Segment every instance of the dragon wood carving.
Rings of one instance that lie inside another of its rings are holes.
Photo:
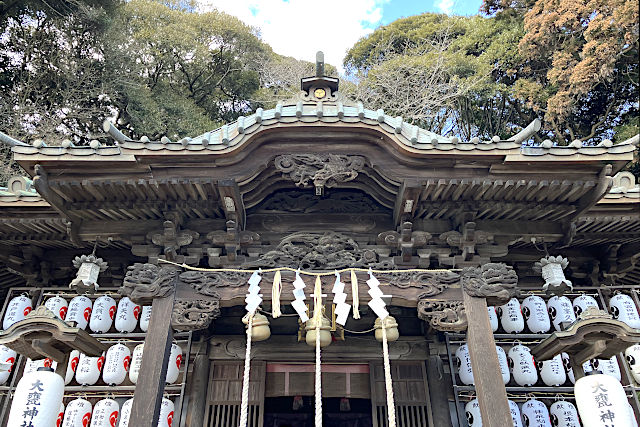
[[[194,331],[208,328],[213,320],[220,316],[219,299],[199,300],[195,300],[177,299],[174,303],[172,315],[172,327],[177,331]]]
[[[440,331],[457,332],[466,330],[468,324],[463,301],[457,300],[433,300],[425,299],[430,295],[422,294],[419,298],[417,310],[419,318],[428,322],[435,329]]]
[[[127,296],[133,301],[142,305],[150,305],[154,298],[160,298],[169,296],[174,291],[176,284],[176,280],[178,273],[176,269],[168,266],[162,267],[153,264],[145,263],[136,263],[128,267],[123,283],[118,292],[123,296]]]
[[[517,294],[517,287],[518,277],[513,268],[503,263],[488,263],[478,267],[471,267],[463,269],[461,273],[461,281],[465,292],[471,296],[476,297],[487,298],[487,305],[502,305]]]
[[[290,154],[277,156],[274,161],[275,167],[291,180],[299,187],[309,187],[312,183],[316,190],[316,195],[322,195],[324,187],[335,187],[340,183],[354,180],[363,169],[365,164],[365,158],[361,156],[351,155],[317,154]]]

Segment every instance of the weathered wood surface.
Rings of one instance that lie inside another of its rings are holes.
[[[207,353],[207,342],[200,342],[199,353],[194,357],[193,369],[189,380],[188,393],[188,403],[186,417],[186,427],[201,427],[204,419],[205,415],[210,363]]]
[[[431,414],[434,426],[441,427],[452,427],[451,415],[449,408],[449,398],[452,398],[451,394],[453,389],[451,377],[449,374],[445,373],[442,361],[438,354],[427,358],[426,362],[427,378],[431,403]]]
[[[143,357],[139,377],[134,394],[134,399],[129,424],[138,427],[157,427],[162,400],[166,375],[173,336],[173,331],[171,327],[171,314],[173,309],[174,293],[168,297],[155,299],[153,303],[149,329],[146,336]]]
[[[468,320],[467,340],[477,396],[479,403],[483,426],[490,427],[503,427],[512,425],[512,420],[508,403],[505,385],[502,380],[501,372],[492,331],[490,324],[486,302],[484,298],[472,297],[463,291],[466,312]]]

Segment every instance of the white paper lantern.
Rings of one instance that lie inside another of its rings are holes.
[[[546,333],[550,330],[551,324],[545,301],[540,296],[532,295],[524,299],[522,305],[522,312],[528,329],[533,333]]]
[[[94,385],[100,377],[100,374],[104,364],[105,359],[104,355],[97,357],[92,357],[81,354],[78,366],[76,372],[76,382],[82,385]]]
[[[567,353],[563,352],[561,355],[563,364],[568,377],[572,384],[575,384],[575,377],[572,366],[571,365],[570,359]]]
[[[59,412],[57,417],[55,426],[57,427],[61,427],[64,417],[65,407],[63,403],[61,403],[60,406]]]
[[[576,407],[571,403],[567,401],[556,401],[551,405],[549,409],[551,421],[554,427],[580,427],[578,413]]]
[[[625,357],[629,366],[633,377],[636,382],[640,384],[640,344],[636,344],[630,347],[625,350]]]
[[[538,362],[538,366],[540,370],[540,377],[546,386],[562,386],[566,381],[566,374],[562,360],[561,355],[558,354],[551,359],[542,362]]]
[[[514,380],[519,386],[532,386],[537,382],[538,376],[533,358],[528,347],[521,345],[516,345],[510,349],[508,353],[509,361]]]
[[[499,324],[498,323],[498,317],[496,312],[496,308],[493,306],[488,306],[488,312],[491,328],[493,332],[496,332],[498,328]]]
[[[115,344],[108,349],[105,360],[103,372],[103,381],[109,385],[120,385],[126,377],[130,365],[131,355],[129,348],[122,344]]]
[[[19,382],[14,394],[11,406],[10,414],[7,426],[15,427],[32,425],[36,427],[55,426],[58,416],[64,393],[64,383],[62,378],[50,369],[24,374]]]
[[[141,308],[140,306],[134,303],[127,297],[124,297],[119,301],[115,321],[115,327],[119,332],[124,333],[132,332],[135,328],[140,314]]]
[[[174,343],[173,342],[171,349],[167,370],[166,379],[165,383],[171,384],[175,383],[179,375],[179,370],[181,365],[182,359],[182,350],[180,346]]]
[[[84,399],[78,398],[69,402],[66,408],[64,418],[63,427],[88,427],[91,419],[92,410],[92,406],[90,402]]]
[[[143,306],[140,318],[140,328],[143,332],[147,332],[148,331],[149,323],[151,318],[152,306]]]
[[[174,408],[175,410],[174,404],[171,400],[164,398],[162,400],[158,424],[158,427],[172,427],[172,425],[174,414]]]
[[[463,344],[457,349],[455,353],[457,366],[458,366],[458,372],[461,382],[466,385],[473,385],[474,381],[472,369],[470,360],[470,356],[467,344]]]
[[[107,333],[111,328],[116,312],[116,301],[111,297],[107,295],[104,295],[97,298],[94,302],[89,326],[92,331],[96,333]]]
[[[92,302],[88,297],[80,295],[73,298],[69,303],[69,307],[65,321],[71,324],[75,323],[78,328],[82,329],[86,329],[92,312]]]
[[[57,362],[56,362],[49,358],[33,360],[29,358],[27,358],[24,369],[23,370],[23,374],[26,374],[36,372],[40,368],[51,368],[55,371],[57,367]]]
[[[114,399],[102,399],[95,404],[92,415],[90,427],[116,427],[119,415],[119,405]]]
[[[32,301],[28,296],[24,295],[20,295],[11,299],[6,309],[5,315],[3,321],[3,329],[7,329],[14,324],[22,320],[31,312],[32,308]]]
[[[482,427],[482,421],[481,416],[478,399],[474,399],[470,401],[465,405],[465,413],[467,421],[469,427]]]
[[[509,382],[510,378],[509,364],[508,363],[506,354],[504,350],[500,346],[496,345],[496,349],[500,368],[504,384],[506,384]]]
[[[118,427],[129,427],[129,421],[131,414],[132,406],[133,402],[133,398],[129,398],[131,399],[126,400],[122,406],[120,416],[120,421]]]
[[[612,355],[612,358],[608,359],[591,359],[591,366],[596,370],[598,370],[604,374],[611,376],[617,380],[621,382],[621,372],[616,357]]]
[[[550,318],[556,331],[562,331],[562,323],[573,323],[576,319],[571,302],[566,296],[553,296],[548,301],[547,305]]]
[[[633,328],[640,328],[640,315],[639,315],[635,304],[633,300],[629,295],[623,294],[618,294],[613,296],[609,302],[610,311],[613,316],[613,318],[621,321]]]
[[[10,375],[17,357],[17,353],[13,350],[3,345],[0,345],[0,362],[9,364],[10,368],[5,371],[0,371],[0,385],[4,385],[7,381]]]
[[[599,308],[598,304],[595,298],[591,296],[587,295],[580,295],[573,300],[573,307],[575,315],[578,316],[585,311],[590,307]]]
[[[129,378],[132,384],[137,384],[138,377],[141,366],[144,348],[144,343],[137,345],[134,349],[131,361],[131,365],[129,373]]]
[[[638,423],[633,408],[629,403],[628,405],[628,409],[630,421],[630,426],[633,427],[638,427]]]
[[[518,406],[514,401],[508,400],[508,402],[512,419],[514,427],[523,427],[522,424],[521,414],[520,410]]]
[[[592,374],[583,377],[577,380],[574,389],[577,406],[584,427],[601,427],[606,425],[617,426],[626,426],[630,425],[628,402],[623,386],[614,378],[610,376],[601,374]]]
[[[524,403],[521,410],[524,425],[528,427],[551,427],[551,424],[549,412],[546,406],[542,402],[532,398]]]
[[[50,298],[45,302],[45,307],[56,315],[59,319],[64,320],[66,316],[68,308],[68,304],[66,300],[59,296],[54,296]]]
[[[516,298],[512,298],[508,303],[503,305],[498,308],[498,313],[500,317],[500,322],[506,333],[521,333],[524,329],[524,320],[518,300]]]
[[[80,353],[78,350],[72,350],[69,357],[67,368],[65,376],[65,385],[69,384],[73,378],[77,369],[79,363]]]

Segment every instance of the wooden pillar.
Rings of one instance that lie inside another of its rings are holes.
[[[451,414],[449,408],[449,402],[448,398],[453,388],[451,378],[444,371],[442,361],[438,355],[428,356],[427,363],[427,377],[433,422],[433,426],[444,427],[452,427]]]
[[[159,414],[165,385],[165,380],[173,336],[171,324],[175,293],[171,293],[168,297],[154,298],[152,305],[152,312],[149,327],[145,341],[142,362],[135,391],[129,425],[139,427],[154,427],[158,425]]]
[[[483,427],[500,427],[509,426],[513,424],[507,398],[506,389],[502,379],[501,372],[488,313],[486,298],[474,297],[463,291],[464,304],[468,323],[467,340],[477,396],[479,403]]]
[[[201,427],[205,416],[207,393],[209,378],[210,361],[208,355],[208,341],[203,339],[200,343],[199,353],[195,358],[193,366],[193,370],[189,380],[189,389],[188,393],[189,397],[186,419],[186,427]]]

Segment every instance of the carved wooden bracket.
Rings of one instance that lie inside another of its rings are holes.
[[[175,291],[178,272],[175,267],[168,266],[162,267],[153,264],[145,263],[136,263],[128,267],[127,272],[122,285],[118,291],[122,296],[127,296],[133,301],[142,305],[151,305],[154,298],[161,298],[169,296]]]
[[[400,251],[402,262],[410,262],[415,249],[422,247],[424,247],[431,238],[431,234],[423,231],[413,231],[413,224],[410,222],[405,222],[399,227],[399,231],[389,231],[383,232],[378,235],[378,243],[383,244],[392,248]]]
[[[335,187],[340,183],[351,181],[355,179],[364,168],[365,162],[365,158],[361,156],[351,155],[317,154],[291,154],[277,156],[274,162],[276,169],[282,172],[284,176],[288,177],[299,187],[309,187],[312,183],[316,190],[316,195],[322,195],[325,187]]]
[[[428,322],[435,329],[440,331],[457,332],[466,330],[468,324],[463,301],[459,300],[436,300],[430,299],[425,295],[420,295],[417,309],[419,318]]]
[[[220,316],[219,299],[212,298],[205,300],[197,300],[175,299],[171,322],[173,328],[177,331],[194,331],[208,328],[213,320]]]
[[[243,231],[238,228],[236,222],[232,220],[226,221],[226,231],[214,231],[207,234],[207,239],[211,241],[216,246],[221,246],[225,248],[228,261],[236,261],[236,258],[241,248],[245,248],[250,245],[259,243],[261,237],[257,233],[249,231]],[[216,256],[211,250],[208,257]]]
[[[517,289],[518,277],[513,268],[503,263],[488,263],[478,267],[472,267],[464,268],[461,273],[461,281],[464,291],[469,295],[475,297],[486,298],[488,305],[502,305],[517,294]]]
[[[163,224],[163,231],[156,233],[150,233],[149,236],[154,245],[162,247],[164,255],[170,260],[175,260],[179,249],[192,243],[194,239],[199,237],[199,233],[195,232],[196,231],[184,230],[180,231],[175,221],[166,220]]]

